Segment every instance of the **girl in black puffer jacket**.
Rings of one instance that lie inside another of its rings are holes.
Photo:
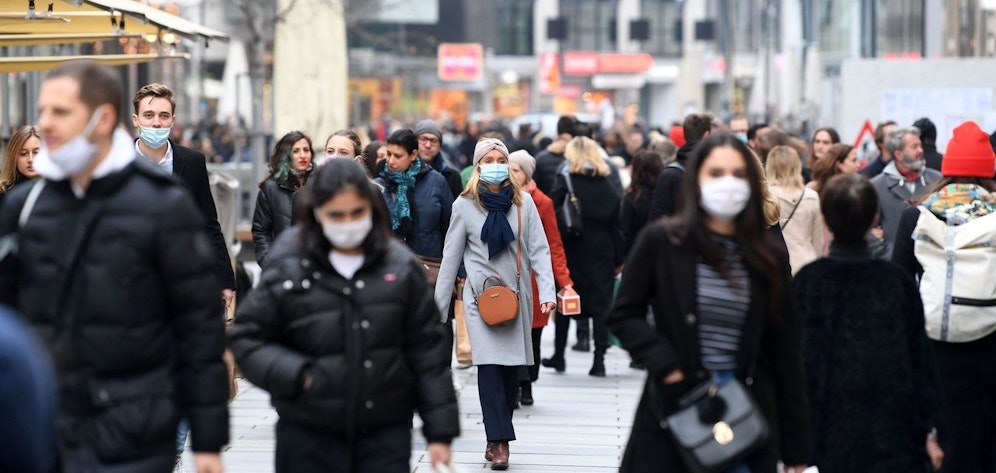
[[[418,409],[433,463],[449,463],[451,440],[459,434],[458,411],[449,368],[450,354],[443,340],[445,334],[425,276],[412,253],[390,236],[388,209],[358,163],[336,159],[320,169],[307,190],[305,219],[277,239],[259,285],[240,306],[230,335],[233,352],[246,378],[269,392],[280,417],[277,427],[276,471],[297,473],[340,471],[407,472],[411,447],[411,416]]]

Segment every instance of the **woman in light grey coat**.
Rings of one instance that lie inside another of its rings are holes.
[[[551,312],[555,306],[555,292],[549,248],[540,217],[529,194],[519,190],[517,181],[508,179],[508,150],[500,140],[485,138],[477,143],[474,154],[474,170],[465,190],[453,204],[450,224],[445,239],[442,262],[435,291],[435,298],[442,314],[448,313],[453,285],[461,262],[465,265],[467,279],[462,297],[474,363],[478,368],[478,385],[488,443],[484,454],[494,470],[508,469],[508,442],[516,439],[512,423],[512,414],[517,393],[519,367],[534,364],[531,342],[532,306],[532,292],[530,272],[535,271],[541,302],[541,312]],[[497,275],[519,294],[519,314],[513,322],[496,327],[488,326],[481,317],[473,294],[482,292],[486,278]],[[516,283],[517,254],[521,254],[521,272]]]

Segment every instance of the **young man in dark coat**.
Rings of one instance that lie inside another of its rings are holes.
[[[43,178],[36,185],[20,187],[10,194],[0,210],[0,237],[17,233],[18,253],[0,262],[0,301],[17,308],[42,336],[50,350],[59,380],[58,454],[62,471],[165,472],[174,464],[178,419],[189,418],[198,473],[221,473],[220,449],[228,442],[228,425],[226,368],[222,356],[224,348],[221,289],[214,276],[210,246],[200,213],[178,180],[137,156],[131,136],[118,126],[123,104],[121,79],[113,69],[88,61],[71,61],[52,71],[42,84],[38,100],[39,125],[45,140],[34,167]]]
[[[134,113],[131,119],[139,134],[135,147],[138,153],[167,172],[179,177],[190,193],[205,220],[207,233],[211,239],[216,276],[223,290],[222,295],[227,308],[233,301],[236,287],[230,254],[218,220],[217,211],[210,188],[204,153],[174,144],[168,139],[175,121],[175,102],[172,91],[163,84],[153,83],[140,88],[133,98]],[[181,424],[177,439],[177,465],[180,465],[180,459],[190,427],[184,420]]]
[[[223,289],[223,296],[227,304],[231,303],[234,296],[235,280],[228,248],[219,223],[215,204],[210,188],[204,153],[178,145],[167,139],[175,122],[175,102],[173,93],[166,85],[153,83],[142,87],[133,98],[134,113],[131,118],[133,124],[139,132],[139,139],[135,141],[138,153],[180,179],[191,195],[205,220],[207,233],[211,241],[216,275]]]

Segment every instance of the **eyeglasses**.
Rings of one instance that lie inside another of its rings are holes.
[[[424,138],[420,138],[418,139],[419,143],[435,145],[438,145],[440,142],[440,140],[436,138],[426,137]]]

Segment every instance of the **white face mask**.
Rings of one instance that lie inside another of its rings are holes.
[[[315,211],[315,218],[321,225],[325,236],[335,249],[346,250],[350,250],[355,249],[361,246],[369,234],[372,228],[372,213],[368,211],[367,215],[355,221],[346,223],[330,222],[325,221],[320,218],[318,211]]]
[[[745,180],[732,176],[726,176],[710,180],[701,184],[701,207],[712,217],[719,220],[732,220],[741,213],[746,206],[751,194],[750,186]]]
[[[54,152],[50,152],[45,142],[43,140],[37,157],[35,167],[50,168],[49,164],[56,168],[52,174],[59,174],[54,179],[73,177],[81,173],[93,160],[99,147],[90,141],[90,137],[102,116],[104,109],[100,108],[94,112],[84,130],[78,135],[61,146]]]

